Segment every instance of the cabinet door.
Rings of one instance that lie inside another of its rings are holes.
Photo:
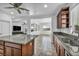
[[[5,47],[5,55],[7,56],[11,56],[12,54],[12,48],[10,47]]]
[[[28,44],[24,45],[22,45],[22,55],[25,56],[29,56],[33,55],[34,51],[34,41],[29,42]]]
[[[55,49],[56,48],[57,42],[55,38],[54,45]]]
[[[57,50],[57,55],[60,56],[60,49],[59,51],[60,47],[58,43],[57,42],[56,52]]]
[[[33,46],[33,42],[30,42],[28,46],[28,55],[32,55],[34,51],[33,49],[34,47]]]
[[[13,48],[13,55],[16,56],[21,56],[21,50],[19,49]]]
[[[53,42],[55,48],[55,36],[53,36]]]
[[[65,51],[63,47],[61,45],[60,48],[60,56],[64,56],[65,55]]]
[[[5,47],[5,55],[8,56],[21,56],[21,50],[19,49],[14,48],[10,47]]]

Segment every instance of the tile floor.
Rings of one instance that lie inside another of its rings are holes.
[[[35,40],[35,51],[34,56],[56,56],[56,54],[57,56],[56,51],[52,43],[50,35],[42,35],[38,36]]]

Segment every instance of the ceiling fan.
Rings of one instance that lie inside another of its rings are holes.
[[[10,9],[14,9],[20,14],[22,13],[20,12],[24,10],[25,11],[30,11],[28,9],[21,7],[22,3],[8,3],[13,7],[5,7],[5,8]]]

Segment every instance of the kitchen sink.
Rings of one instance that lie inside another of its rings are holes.
[[[71,40],[67,38],[63,38],[61,39],[63,43],[67,43],[71,45],[71,46],[79,46],[79,45],[77,45],[75,42],[74,44],[74,40]]]
[[[70,40],[66,38],[62,38],[61,40],[65,43],[70,43]]]
[[[79,52],[79,44],[78,46],[75,42],[74,44],[74,40],[71,40],[67,38],[63,38],[61,39],[62,41],[68,49],[70,51],[74,52],[75,53]]]
[[[58,33],[56,32],[57,37],[58,37],[61,42],[62,44],[63,42],[63,45],[65,48],[66,49],[70,52],[73,53],[78,53],[79,55],[79,37],[69,34],[67,34],[59,32]]]

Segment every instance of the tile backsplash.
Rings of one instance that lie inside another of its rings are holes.
[[[79,25],[75,25],[75,31],[79,31]]]

